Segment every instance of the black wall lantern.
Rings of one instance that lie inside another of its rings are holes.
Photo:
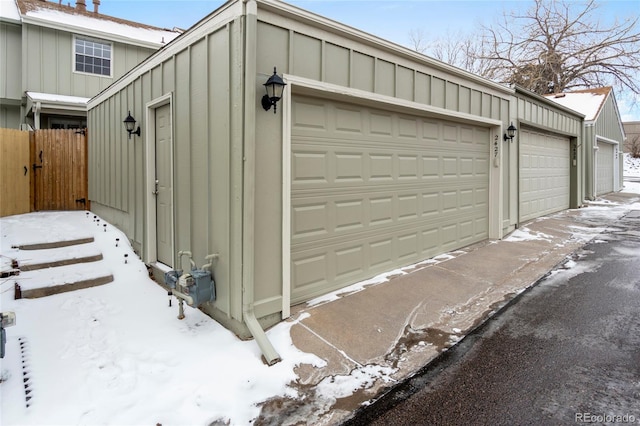
[[[517,130],[517,128],[511,123],[509,127],[507,129],[507,133],[505,133],[503,137],[504,141],[510,140],[512,142]]]
[[[281,98],[286,84],[278,74],[277,76],[276,67],[274,67],[274,72],[272,76],[270,76],[266,83],[264,83],[266,90],[267,94],[263,96],[261,101],[263,108],[267,111],[273,106],[275,115],[277,103]]]
[[[136,130],[134,130],[136,122],[136,121],[131,115],[129,110],[127,118],[125,118],[123,122],[128,133],[130,139],[132,134],[136,134],[137,136],[141,136],[141,131],[139,125]]]

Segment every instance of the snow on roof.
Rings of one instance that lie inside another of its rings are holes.
[[[565,107],[581,113],[585,115],[585,121],[595,121],[611,90],[611,87],[602,87],[604,88],[588,89],[571,92],[545,95],[545,97]]]
[[[91,98],[64,95],[44,93],[34,92],[30,92],[26,92],[27,95],[32,101],[37,102],[58,103],[71,104],[86,105]]]
[[[16,4],[14,0],[0,0],[0,20],[8,20],[15,21],[19,22],[21,18],[20,17],[20,13]]]
[[[46,1],[36,0],[17,0],[18,6],[24,20],[48,26],[59,28],[66,28],[82,33],[101,37],[113,40],[145,45],[157,48],[173,40],[182,33],[177,30],[169,30],[142,24],[88,11],[81,11],[76,8]]]

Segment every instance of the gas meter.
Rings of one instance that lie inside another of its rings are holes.
[[[186,273],[179,269],[165,272],[165,282],[170,290],[170,295],[174,295],[179,300],[180,306],[180,313],[178,318],[183,319],[184,315],[182,311],[182,303],[185,302],[190,306],[195,308],[200,307],[203,303],[215,301],[215,284],[210,270],[212,263],[205,264],[199,270],[193,261],[191,252],[181,250],[178,254],[181,260],[183,256],[188,256],[192,268],[190,272]],[[205,256],[205,260],[211,260],[217,258],[217,254]]]
[[[4,358],[5,354],[6,335],[5,328],[7,327],[14,326],[16,322],[15,312],[4,312],[0,314],[0,358]]]

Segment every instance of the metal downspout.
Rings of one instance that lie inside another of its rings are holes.
[[[244,4],[245,27],[244,34],[244,102],[244,172],[243,243],[243,301],[242,306],[243,320],[259,346],[267,364],[272,365],[279,362],[281,358],[267,337],[265,332],[257,320],[254,309],[254,268],[253,251],[255,208],[255,141],[256,89],[257,21],[257,3],[253,0],[243,0]]]

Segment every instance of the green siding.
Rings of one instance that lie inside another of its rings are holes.
[[[613,95],[609,95],[598,116],[595,127],[597,135],[606,138],[617,141],[622,145],[624,138],[622,128],[621,119],[615,106]]]
[[[264,92],[263,84],[277,66],[278,73],[367,92],[442,109],[442,115],[464,113],[509,124],[509,91],[409,52],[374,43],[307,20],[273,12],[277,5],[259,5],[256,40],[244,40],[243,17],[221,26],[213,15],[167,47],[99,97],[100,101],[89,110],[90,121],[96,126],[90,130],[91,149],[91,199],[109,219],[120,220],[127,234],[144,253],[146,183],[144,136],[128,141],[121,122],[129,108],[145,132],[145,104],[168,93],[173,94],[176,250],[192,250],[197,263],[202,265],[205,254],[220,252],[220,260],[215,267],[218,298],[215,307],[235,319],[242,319],[242,302],[243,260],[246,274],[255,277],[255,309],[259,318],[279,312],[282,305],[282,179],[283,105],[279,103],[277,113],[263,111],[259,101]],[[128,179],[112,179],[119,169],[101,157],[118,154],[110,149],[110,143],[120,145],[121,171],[128,171]],[[254,239],[251,247],[242,247],[243,227]],[[253,219],[253,224],[243,223],[243,214]],[[118,189],[112,194],[108,180]],[[255,133],[255,149],[251,145]],[[256,99],[250,98],[255,89]]]
[[[232,158],[232,144],[237,143],[239,131],[231,130],[230,122],[232,110],[242,104],[241,93],[229,89],[234,86],[234,75],[242,73],[241,69],[234,69],[229,55],[233,38],[241,38],[240,19],[218,28],[212,28],[210,33],[140,75],[102,102],[89,110],[90,199],[96,211],[120,227],[144,256],[148,249],[145,245],[146,196],[147,198],[145,143],[154,143],[146,139],[146,105],[160,97],[172,93],[175,233],[175,250],[191,250],[198,265],[203,265],[206,254],[219,253],[221,257],[215,267],[217,294],[216,308],[234,318],[241,318],[240,286],[231,287],[232,244],[240,244],[232,238],[231,222],[242,218],[232,208],[231,185],[240,186],[232,176],[242,164]],[[142,128],[142,136],[129,139],[121,122],[129,110]]]
[[[16,25],[4,23],[0,23],[0,74],[3,78],[0,78],[0,100],[5,99],[21,99],[22,94],[19,85],[12,84],[12,82],[20,81],[21,77],[21,59],[22,55],[21,50],[21,28]]]
[[[32,25],[24,24],[22,28],[22,69],[24,77],[13,81],[22,81],[22,91],[30,91],[84,97],[91,97],[103,90],[156,50],[113,42],[112,77],[96,76],[88,74],[78,73],[73,70],[73,40],[74,35],[70,32]]]

